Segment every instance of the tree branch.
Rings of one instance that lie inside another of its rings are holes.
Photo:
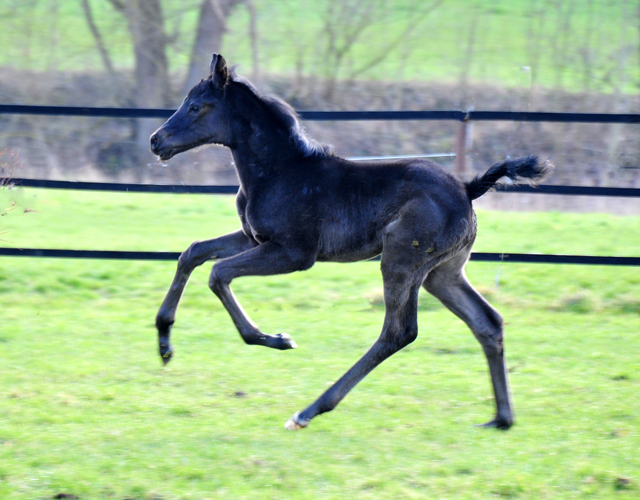
[[[257,27],[257,18],[255,6],[252,0],[244,0],[249,14],[249,34],[251,47],[253,72],[252,78],[257,81],[259,74],[258,40]]]
[[[209,0],[211,6],[213,10],[214,15],[219,23],[223,32],[227,32],[228,30],[226,20],[226,16],[222,7],[220,4],[220,0]],[[238,3],[235,0],[229,3],[232,4]]]
[[[99,52],[106,70],[111,75],[115,74],[109,55],[98,29],[94,21],[90,5],[88,0],[82,0],[82,5],[88,25],[96,43],[97,48]]]
[[[430,13],[442,4],[445,0],[437,0],[425,10],[421,12],[416,16],[413,19],[402,33],[382,50],[380,50],[379,54],[361,67],[351,72],[348,77],[350,79],[355,78],[365,72],[379,64],[389,56],[393,49],[395,49]]]
[[[124,3],[120,0],[107,0],[114,8],[116,10],[119,12],[124,13],[126,7]]]

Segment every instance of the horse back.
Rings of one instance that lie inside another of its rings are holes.
[[[454,227],[461,221],[469,220],[472,215],[471,206],[463,184],[436,164],[428,161],[408,161],[378,164],[358,164],[339,159],[322,168],[321,181],[317,184],[324,187],[318,209],[318,260],[351,261],[366,259],[381,253],[384,235],[388,227],[401,216],[411,210],[422,220],[422,225],[432,232],[445,231],[447,227]]]

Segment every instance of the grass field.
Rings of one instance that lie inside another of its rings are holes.
[[[618,2],[599,0],[572,3],[541,0],[493,0],[489,1],[447,0],[430,14],[423,24],[392,49],[387,60],[359,76],[365,79],[440,80],[457,82],[468,65],[468,78],[510,86],[528,87],[530,74],[522,67],[534,67],[534,82],[544,86],[612,92],[619,85],[628,92],[636,93],[640,74],[637,57],[635,15],[638,1]],[[34,1],[9,3],[0,9],[0,64],[39,71],[47,70],[80,71],[102,69],[101,61],[85,19],[80,2]],[[297,68],[310,75],[322,76],[327,69],[323,65],[327,42],[322,28],[327,3],[298,0],[271,2],[255,0],[258,22],[260,65],[263,71],[292,75]],[[390,1],[384,15],[377,16],[347,57],[345,77],[351,70],[364,66],[373,56],[385,51],[402,34],[407,22],[409,0]],[[185,72],[197,19],[199,1],[166,0],[162,2],[166,21],[165,29],[174,39],[168,50],[171,69],[176,72]],[[106,0],[91,2],[95,18],[111,57],[118,68],[132,68],[133,53],[125,21]],[[222,51],[229,62],[243,65],[243,74],[248,74],[252,61],[248,32],[247,9],[237,8],[230,19]]]
[[[419,339],[375,370],[331,413],[316,418],[307,430],[292,434],[281,427],[291,414],[307,405],[346,370],[376,338],[383,320],[378,263],[318,264],[308,272],[279,277],[240,279],[232,285],[244,307],[267,333],[289,332],[301,348],[283,353],[243,345],[224,310],[207,288],[209,265],[196,271],[186,292],[174,331],[175,359],[164,369],[157,356],[153,319],[175,269],[175,263],[0,258],[0,345],[4,357],[0,371],[0,499],[45,499],[64,492],[84,499],[159,499],[476,498],[637,498],[640,494],[640,336],[640,273],[634,268],[470,263],[468,276],[504,315],[517,423],[508,433],[473,427],[491,417],[493,407],[489,379],[480,348],[462,323],[425,294],[421,297]],[[0,246],[101,249],[182,250],[194,239],[202,239],[237,228],[232,197],[95,193],[22,189],[0,192]],[[640,217],[547,213],[529,214],[480,212],[477,250],[639,255]]]

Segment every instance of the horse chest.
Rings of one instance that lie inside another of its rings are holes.
[[[298,238],[306,233],[310,235],[315,233],[313,226],[309,221],[309,207],[299,203],[283,203],[280,199],[275,199],[252,202],[247,203],[241,217],[244,232],[260,243],[274,239],[286,240],[295,234]]]
[[[259,243],[263,243],[271,238],[270,232],[264,223],[261,223],[260,218],[252,217],[245,212],[241,217],[242,223],[242,228],[245,233]]]

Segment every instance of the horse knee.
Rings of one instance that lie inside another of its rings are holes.
[[[214,265],[211,272],[208,285],[212,292],[218,295],[225,287],[229,285],[230,280],[224,278],[223,273],[220,272],[219,265]]]
[[[199,241],[195,241],[183,252],[181,254],[178,259],[178,269],[183,270],[191,270],[203,263],[196,257],[197,253],[195,250],[196,246],[201,242]]]

